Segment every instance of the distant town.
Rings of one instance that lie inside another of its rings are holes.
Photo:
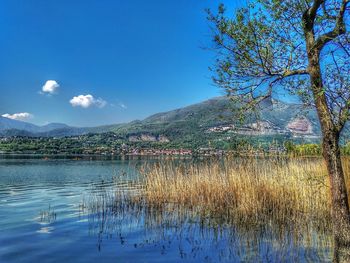
[[[253,143],[242,138],[228,143],[229,147],[223,148],[221,144],[217,144],[209,142],[203,142],[196,147],[186,147],[182,144],[173,144],[168,141],[145,141],[131,140],[127,141],[120,139],[115,133],[106,133],[104,134],[92,134],[59,138],[35,137],[22,137],[20,136],[0,138],[0,154],[4,155],[13,154],[48,155],[52,156],[56,155],[109,156],[218,156],[231,155],[254,156],[277,155],[291,155],[302,156],[309,155],[313,156],[321,154],[321,148],[320,144],[314,143],[295,143],[290,140],[268,140],[263,143]],[[342,145],[342,154],[350,154],[350,143]]]

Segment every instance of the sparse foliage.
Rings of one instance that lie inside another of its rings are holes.
[[[327,166],[332,192],[332,213],[336,246],[334,262],[350,262],[350,216],[348,198],[340,155],[339,140],[340,134],[349,118],[350,102],[350,36],[349,32],[350,16],[350,0],[294,0],[288,1],[266,0],[254,0],[247,6],[236,11],[232,17],[227,13],[224,5],[220,5],[217,13],[208,12],[208,18],[213,24],[215,47],[218,55],[214,69],[215,74],[214,81],[217,85],[225,89],[230,97],[237,101],[241,102],[243,112],[256,108],[266,98],[272,97],[274,92],[286,91],[293,95],[298,95],[304,103],[315,107],[317,111],[323,136],[322,152]]]
[[[214,34],[214,47],[218,54],[213,72],[215,72],[214,81],[217,85],[225,89],[231,98],[241,101],[243,97],[246,103],[242,106],[244,110],[253,109],[264,99],[270,97],[275,93],[286,91],[293,95],[298,95],[304,103],[315,106],[314,95],[325,96],[332,119],[338,130],[342,129],[349,117],[350,95],[349,87],[350,75],[350,36],[345,27],[350,23],[348,9],[349,1],[301,1],[295,0],[289,1],[259,0],[252,2],[249,6],[237,10],[233,16],[228,15],[224,5],[220,5],[217,13],[208,12],[208,19],[212,22]],[[322,77],[322,87],[311,89],[308,45],[304,29],[309,26],[305,17],[307,15],[314,16],[312,30],[313,40],[312,47],[319,55]]]

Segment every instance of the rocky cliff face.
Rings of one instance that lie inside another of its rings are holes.
[[[156,136],[148,134],[139,134],[137,135],[133,135],[129,136],[128,140],[131,142],[160,142],[162,143],[171,141],[165,136],[163,135]]]
[[[294,119],[288,123],[286,128],[291,132],[294,134],[303,134],[308,135],[313,134],[313,126],[311,122],[305,117],[299,117]]]
[[[250,123],[236,130],[236,133],[246,135],[271,135],[282,134],[286,133],[286,131],[278,127],[273,123],[269,121],[259,121],[251,123]]]
[[[312,135],[317,136],[314,132],[312,123],[307,117],[303,116],[301,117],[295,118],[291,120],[287,123],[285,128],[282,128],[271,122],[266,120],[264,121],[259,121],[240,126],[235,127],[234,125],[219,126],[215,126],[208,129],[207,132],[211,133],[216,132],[216,133],[231,132],[236,134],[256,136],[263,135],[291,134],[294,136],[308,136]]]

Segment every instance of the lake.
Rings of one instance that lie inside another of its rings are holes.
[[[146,213],[139,210],[118,211],[118,206],[113,206],[115,189],[124,188],[129,191],[137,191],[137,185],[133,185],[133,180],[138,177],[140,167],[145,163],[158,162],[157,159],[114,159],[107,160],[99,159],[49,159],[16,157],[0,159],[0,262],[145,262],[331,262],[332,253],[331,238],[328,234],[323,235],[312,231],[308,236],[297,236],[288,230],[276,232],[273,225],[262,228],[245,229],[223,223],[218,220],[198,221],[184,213],[160,214],[155,211]],[[94,209],[94,202],[103,202],[103,209]]]

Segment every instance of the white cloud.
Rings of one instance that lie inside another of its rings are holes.
[[[92,95],[88,94],[86,95],[81,95],[75,96],[70,100],[70,104],[74,107],[77,107],[88,108],[92,106],[96,106],[100,108],[102,108],[106,106],[107,102],[101,98],[94,98]]]
[[[125,104],[121,102],[121,103],[118,104],[121,108],[126,109],[127,109],[127,105],[125,105]]]
[[[45,94],[45,93],[48,94],[54,94],[58,91],[56,90],[61,86],[54,80],[47,80],[43,87],[42,88],[42,93]]]
[[[26,112],[24,112],[22,113],[9,114],[7,113],[2,115],[2,117],[8,118],[10,119],[23,121],[31,119],[35,116],[31,114]]]

